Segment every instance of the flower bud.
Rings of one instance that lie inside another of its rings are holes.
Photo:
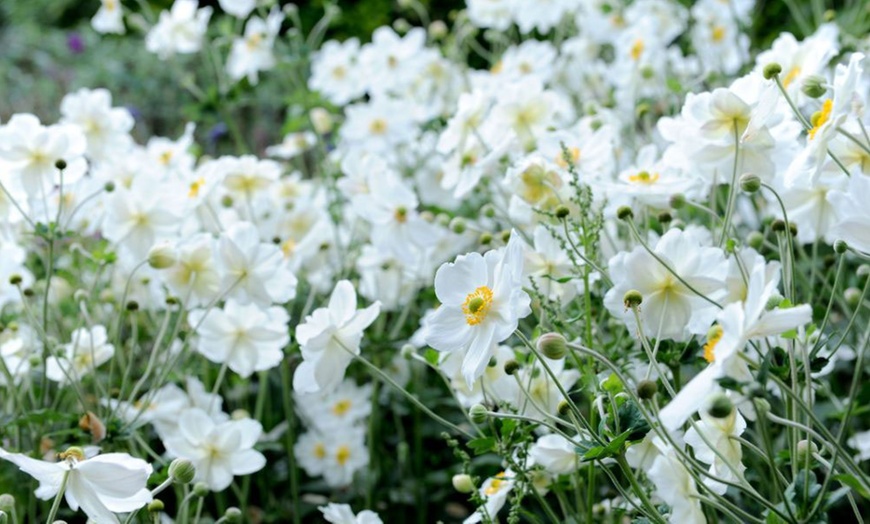
[[[827,80],[823,77],[818,75],[810,75],[803,80],[801,87],[801,91],[807,96],[814,99],[822,97],[826,92],[825,84]]]
[[[196,468],[190,460],[179,458],[172,461],[169,467],[168,472],[169,477],[176,483],[181,484],[188,484],[193,481],[196,472]]]
[[[749,193],[754,193],[758,191],[761,186],[761,181],[759,177],[754,174],[748,173],[741,176],[739,181],[740,187],[744,192]]]
[[[473,492],[475,488],[473,480],[470,475],[466,474],[457,474],[452,477],[452,484],[454,488],[460,493],[464,493],[465,494]]]
[[[862,292],[858,289],[854,287],[851,287],[846,289],[843,293],[844,298],[846,302],[849,307],[856,307],[860,303]]]
[[[725,394],[718,394],[713,397],[708,406],[708,412],[712,417],[721,419],[726,418],[731,415],[734,409],[734,404]]]
[[[175,248],[167,242],[162,242],[155,245],[149,251],[147,259],[149,265],[155,269],[166,269],[172,267],[177,261],[177,254]]]
[[[771,230],[778,233],[785,232],[786,228],[786,223],[781,219],[775,219],[771,224]]]
[[[454,233],[458,234],[462,234],[466,231],[467,225],[464,219],[460,217],[456,217],[451,220],[450,224],[450,228]]]
[[[796,454],[796,458],[799,463],[804,463],[815,454],[819,453],[819,448],[814,442],[806,440],[802,440],[797,443]],[[811,457],[806,457],[808,453]]]
[[[112,193],[115,189],[115,183],[111,181],[104,183],[103,189],[108,193]]]
[[[429,24],[428,28],[428,32],[430,37],[435,40],[441,39],[447,35],[449,31],[447,25],[443,21],[439,20],[435,20]]]
[[[207,496],[209,492],[209,486],[204,482],[197,482],[193,487],[193,494],[198,497],[203,498]]]
[[[746,238],[746,242],[752,249],[759,250],[763,245],[764,239],[764,235],[757,231],[752,231]]]
[[[227,523],[234,524],[242,522],[242,513],[240,509],[236,507],[228,507],[224,514],[224,518]]]
[[[502,240],[506,245],[509,241],[511,236],[511,230],[503,230],[500,235]]]
[[[773,62],[766,65],[763,69],[763,75],[765,79],[770,80],[779,75],[782,71],[782,66],[775,62]]]
[[[642,294],[638,291],[633,289],[626,292],[623,299],[625,308],[629,309],[634,308],[640,306],[643,300]]]
[[[504,365],[504,370],[507,375],[514,375],[518,371],[520,367],[519,363],[516,360],[512,359],[507,361]]]
[[[147,511],[151,513],[156,513],[163,512],[165,508],[164,503],[158,499],[153,499],[147,506]]]
[[[558,333],[547,333],[538,338],[537,344],[537,349],[546,357],[553,360],[558,360],[564,357],[567,351],[567,343],[565,337]]]
[[[778,307],[782,302],[784,298],[782,295],[775,291],[770,295],[765,306],[765,310],[772,310]]]
[[[488,245],[492,243],[493,238],[491,234],[486,232],[481,234],[479,241],[481,245]]]
[[[557,411],[560,416],[567,416],[570,411],[570,405],[567,401],[563,399],[558,403],[557,407]]]
[[[866,264],[862,264],[860,265],[859,265],[856,271],[856,275],[860,277],[865,277],[870,274],[870,265]]]
[[[329,111],[322,107],[317,107],[310,110],[309,115],[315,132],[321,135],[325,135],[329,133],[333,130],[334,123],[333,118]]]
[[[835,20],[837,14],[835,10],[831,9],[828,9],[824,11],[823,16],[823,20],[826,22],[830,22]]]
[[[641,380],[637,387],[637,394],[641,399],[646,400],[650,400],[656,395],[658,391],[658,387],[656,382],[652,380]]]
[[[1,510],[0,511],[0,524],[7,524],[8,522],[8,516],[6,512]]]
[[[486,421],[487,415],[487,410],[483,405],[479,404],[474,404],[469,411],[469,415],[472,421],[477,424],[480,424]]]
[[[65,170],[67,166],[67,162],[63,159],[59,159],[55,161],[55,166],[58,170],[62,171]]]
[[[139,305],[137,301],[133,300],[131,300],[127,302],[126,306],[126,310],[131,312],[136,311],[139,309]]]
[[[412,27],[410,23],[406,19],[402,18],[397,18],[399,19],[394,20],[392,26],[395,31],[400,34],[407,33]],[[400,4],[403,1],[408,2],[405,0],[400,0]]]
[[[487,218],[494,218],[496,215],[496,211],[493,205],[488,203],[481,207],[480,211],[483,216]]]
[[[660,212],[657,218],[660,224],[665,225],[669,224],[673,219],[671,213],[667,211]]]
[[[559,205],[555,210],[555,214],[556,218],[561,219],[566,218],[570,213],[570,209],[566,206],[563,205]]]
[[[409,344],[404,344],[400,350],[401,356],[406,359],[411,359],[414,354],[416,353],[416,349],[413,345]]]
[[[88,411],[80,418],[79,423],[80,429],[90,432],[92,436],[92,440],[94,443],[98,443],[105,439],[107,432],[105,424],[92,412]]]
[[[671,196],[669,201],[670,207],[676,210],[681,208],[685,206],[686,200],[685,196],[679,193]]]
[[[12,494],[5,493],[0,495],[0,510],[9,513],[13,511],[15,504],[15,499]]]
[[[629,220],[633,218],[633,212],[630,206],[622,206],[617,209],[617,218],[621,220]]]
[[[21,284],[23,279],[21,275],[19,274],[12,274],[9,278],[9,283],[14,286],[17,286]]]
[[[844,253],[848,250],[849,246],[848,245],[845,241],[841,240],[836,240],[833,245],[834,251],[839,254],[843,254]]]

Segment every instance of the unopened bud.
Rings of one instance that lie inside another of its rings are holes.
[[[561,219],[566,218],[570,213],[570,209],[566,206],[563,205],[559,205],[555,210],[555,214],[556,218]]]
[[[558,360],[564,357],[567,352],[567,341],[560,333],[547,333],[538,338],[537,344],[537,349],[546,357],[553,360]]]
[[[479,404],[475,404],[470,408],[469,412],[469,416],[473,422],[477,424],[481,424],[486,421],[487,415],[487,410],[483,405]]]
[[[466,474],[457,474],[452,477],[452,484],[454,488],[460,493],[464,493],[465,494],[473,492],[475,489],[474,483],[470,475]]]
[[[834,243],[833,247],[835,252],[839,254],[843,254],[847,251],[849,246],[848,245],[845,241],[841,240],[836,240]]]
[[[155,245],[149,251],[147,259],[149,265],[155,269],[166,269],[172,267],[177,261],[177,254],[175,248],[167,242],[162,242]]]
[[[487,218],[494,218],[496,214],[496,211],[493,205],[486,203],[480,210],[482,215]]]
[[[557,411],[560,416],[567,416],[570,412],[570,405],[567,401],[563,399],[558,403],[557,407]]]
[[[408,360],[412,358],[412,356],[416,353],[416,349],[413,345],[409,344],[404,344],[400,350],[400,353],[402,357]]]
[[[635,290],[628,290],[624,295],[623,301],[625,307],[629,309],[634,308],[640,306],[643,300],[643,296],[639,291]]]
[[[431,38],[435,40],[441,39],[446,36],[449,31],[447,25],[443,21],[439,20],[435,20],[429,24],[428,28],[428,32]]]
[[[860,277],[865,277],[869,275],[870,275],[870,265],[866,264],[863,264],[859,265],[856,271],[856,275]]]
[[[6,493],[0,495],[0,510],[9,513],[13,511],[15,504],[15,499],[13,495]]]
[[[21,284],[23,279],[21,275],[19,274],[14,274],[9,277],[9,283],[14,286],[17,286]]]
[[[333,130],[334,123],[333,118],[329,111],[321,107],[317,107],[310,110],[309,115],[315,132],[321,135],[325,135],[329,133]]]
[[[182,484],[188,484],[193,481],[196,473],[196,468],[190,460],[178,458],[171,461],[168,471],[168,475],[175,483]]]
[[[763,69],[763,75],[765,79],[770,80],[779,75],[782,71],[782,67],[779,63],[773,62],[766,65]]]
[[[713,417],[721,419],[726,418],[731,415],[734,409],[734,404],[725,394],[717,394],[710,402],[707,412]]]
[[[147,506],[148,512],[152,513],[156,513],[163,512],[165,508],[164,503],[158,499],[153,499]]]
[[[193,494],[199,498],[203,498],[207,496],[209,492],[209,486],[204,482],[197,482],[193,487]]]
[[[826,92],[826,80],[824,77],[817,75],[810,75],[803,80],[801,87],[801,91],[807,96],[814,99],[822,97]]]
[[[66,169],[67,165],[67,162],[63,159],[59,159],[55,161],[55,166],[57,169],[62,171]]]
[[[797,443],[796,454],[796,458],[799,463],[804,463],[815,454],[819,453],[819,448],[814,442],[806,440],[801,440]],[[811,457],[806,457],[808,453]]]
[[[637,387],[637,394],[641,399],[646,400],[652,399],[656,395],[658,391],[658,387],[656,382],[652,380],[641,380]]]
[[[460,217],[456,217],[450,221],[450,228],[454,233],[458,234],[462,234],[466,231],[467,225],[464,219]]]
[[[108,193],[112,193],[115,189],[115,183],[111,181],[104,183],[103,189]]]
[[[622,206],[617,209],[617,218],[621,220],[629,220],[633,218],[633,212],[630,206]]]
[[[504,366],[504,370],[507,375],[514,375],[518,371],[520,367],[519,363],[516,360],[512,359],[505,362]]]
[[[856,307],[860,303],[862,292],[858,289],[854,287],[851,287],[846,289],[843,293],[845,301],[849,307]]]
[[[746,242],[752,249],[759,250],[763,245],[764,239],[764,235],[757,231],[752,231],[746,238]]]
[[[227,523],[234,524],[242,522],[242,513],[240,509],[236,507],[228,507],[224,514],[224,519]]]
[[[782,295],[775,291],[769,296],[769,297],[765,306],[765,310],[772,310],[776,308],[781,304],[784,299]]]
[[[786,230],[786,224],[784,220],[780,219],[775,219],[771,224],[771,230],[778,233],[785,232]]]
[[[659,222],[663,225],[667,225],[671,222],[673,218],[670,212],[666,211],[662,211],[664,212],[659,213],[658,217],[657,217]]]
[[[482,233],[480,237],[479,241],[481,245],[490,245],[493,239],[492,235],[489,233]]]
[[[758,191],[761,186],[761,181],[759,177],[754,174],[748,173],[741,176],[739,181],[740,187],[744,192],[749,193],[754,193]]]
[[[511,235],[511,230],[505,230],[501,232],[500,236],[502,241],[506,244],[509,242]]]
[[[672,195],[669,200],[670,207],[676,210],[681,208],[685,206],[686,200],[685,195],[677,193],[679,194]]]
[[[136,311],[139,309],[139,305],[137,301],[133,300],[131,300],[127,302],[126,306],[126,310],[131,312]]]

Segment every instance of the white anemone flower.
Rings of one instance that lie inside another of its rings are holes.
[[[125,27],[123,21],[123,9],[120,0],[101,0],[101,5],[97,12],[91,19],[91,25],[93,29],[99,33],[106,33],[125,34]]]
[[[165,60],[175,54],[189,54],[198,52],[202,48],[202,43],[212,12],[212,6],[200,8],[197,0],[175,0],[170,10],[161,12],[158,22],[147,34],[145,42],[147,51],[158,54],[160,59]]]
[[[672,447],[662,445],[661,454],[657,456],[647,474],[655,486],[657,496],[670,507],[669,524],[705,524],[706,520],[699,499],[700,494],[695,483],[685,465]]]
[[[73,332],[71,342],[63,346],[62,356],[50,356],[46,362],[46,375],[48,379],[62,383],[79,380],[113,357],[115,351],[113,345],[108,343],[107,334],[105,326],[97,325],[90,329],[86,328],[77,329]]]
[[[18,453],[10,453],[0,448],[0,458],[11,462],[40,482],[34,495],[43,500],[53,499],[58,493],[67,475],[64,496],[70,508],[77,512],[80,508],[92,521],[102,524],[120,522],[114,513],[128,513],[136,510],[151,502],[152,496],[146,485],[153,467],[145,461],[123,453],[112,453],[86,458],[84,450],[74,447],[59,455],[63,460],[59,462],[50,462],[34,459]]]
[[[546,471],[556,474],[568,474],[575,471],[579,468],[579,460],[580,456],[577,452],[576,447],[569,439],[557,434],[551,434],[539,437],[537,441],[530,447],[529,454],[534,463],[542,466]]]
[[[319,507],[318,510],[322,513],[325,520],[333,524],[382,524],[383,522],[376,512],[369,510],[364,510],[355,515],[350,506],[346,504],[329,503],[325,506]]]
[[[496,521],[495,517],[504,505],[515,484],[515,473],[509,470],[507,470],[487,479],[480,488],[479,492],[485,502],[484,505],[463,521],[463,524],[475,524],[484,520],[484,515],[488,521]]]
[[[734,437],[738,437],[746,430],[746,421],[735,408],[731,414],[723,418],[712,417],[706,409],[700,411],[701,421],[695,424],[685,433],[684,441],[693,448],[695,456],[698,460],[706,464],[710,464],[709,472],[715,477],[738,483],[742,480],[743,472],[746,468],[742,463],[742,448],[740,442]],[[703,481],[712,490],[723,495],[727,489],[726,485],[707,478]]]
[[[219,262],[223,275],[223,286],[229,298],[234,298],[242,304],[253,303],[262,306],[267,306],[273,303],[283,303],[295,297],[297,280],[291,271],[280,247],[270,243],[261,242],[258,229],[252,223],[242,222],[230,227],[219,239]]]
[[[482,375],[493,353],[493,344],[506,340],[517,328],[519,320],[530,314],[530,296],[522,289],[523,255],[522,241],[514,230],[506,247],[502,249],[489,251],[484,255],[473,253],[458,256],[454,262],[442,265],[436,273],[434,282],[436,296],[442,304],[429,318],[425,328],[425,342],[437,350],[446,352],[459,351],[466,352],[461,369],[469,388]]]
[[[300,345],[303,361],[296,369],[293,379],[294,391],[298,393],[309,393],[324,390],[331,390],[340,383],[348,366],[355,355],[359,354],[363,331],[376,319],[380,311],[380,303],[376,302],[364,309],[357,311],[357,297],[353,285],[346,279],[337,283],[332,293],[327,307],[317,309],[305,318],[305,322],[297,327],[296,337]]]

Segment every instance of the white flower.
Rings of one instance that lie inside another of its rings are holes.
[[[244,19],[251,13],[256,6],[257,0],[219,0],[219,4],[222,10],[237,18]]]
[[[859,175],[852,175],[849,179],[847,187],[842,190],[828,192],[827,199],[833,208],[833,212],[836,216],[836,223],[830,232],[831,236],[844,240],[852,247],[865,253],[870,253],[870,206],[866,205],[870,197],[870,177]]]
[[[307,424],[325,433],[339,429],[353,426],[367,418],[371,412],[371,406],[372,384],[357,386],[353,380],[346,379],[332,391],[295,395],[295,405],[300,414]]]
[[[105,327],[98,325],[91,329],[83,328],[78,329],[73,332],[71,342],[63,346],[63,352],[61,357],[50,356],[46,362],[46,376],[51,380],[63,383],[80,380],[83,376],[88,374],[107,361],[114,355],[114,345],[107,343],[107,335]]]
[[[262,432],[262,426],[254,419],[231,420],[217,423],[202,409],[192,408],[178,414],[179,422],[178,433],[164,441],[166,448],[170,455],[190,460],[196,468],[195,481],[205,482],[212,491],[222,491],[232,483],[234,476],[251,474],[263,468],[266,463],[265,457],[253,448]]]
[[[717,418],[710,415],[706,409],[701,409],[701,421],[693,425],[686,433],[684,438],[685,442],[693,448],[695,457],[700,461],[710,465],[709,472],[715,477],[738,483],[742,480],[743,471],[747,468],[742,464],[742,451],[741,444],[733,437],[739,437],[746,428],[746,422],[735,408],[729,416],[722,418]],[[705,484],[713,490],[720,494],[724,494],[727,489],[727,485],[705,478]]]
[[[478,491],[485,501],[485,505],[463,521],[463,524],[474,524],[483,520],[483,516],[487,515],[487,521],[495,520],[496,516],[506,502],[507,498],[515,484],[515,475],[512,471],[508,470],[487,479]]]
[[[234,298],[242,304],[253,303],[262,306],[267,306],[273,303],[283,303],[295,297],[297,280],[289,268],[280,248],[274,244],[261,242],[258,230],[252,223],[240,222],[231,227],[219,238],[219,263],[223,273],[222,285],[229,298]]]
[[[706,520],[700,502],[697,487],[685,466],[674,449],[669,446],[662,446],[661,454],[657,456],[647,474],[655,486],[658,497],[670,506],[669,523],[674,524],[705,524]]]
[[[238,80],[246,76],[251,84],[258,84],[258,72],[272,69],[276,63],[273,51],[273,45],[284,18],[284,14],[275,7],[265,20],[255,16],[246,23],[244,37],[234,39],[227,62],[227,71],[231,79]]]
[[[323,518],[327,521],[334,524],[382,524],[383,522],[375,512],[368,510],[363,510],[355,516],[349,504],[342,504],[330,503],[317,509],[323,513]]]
[[[128,513],[136,510],[151,502],[152,495],[145,485],[152,472],[151,464],[124,453],[111,453],[87,458],[81,449],[73,448],[61,455],[67,457],[60,462],[46,462],[15,453],[10,453],[0,448],[0,458],[11,462],[40,482],[35,494],[39,499],[48,500],[56,496],[63,482],[64,475],[68,475],[64,496],[70,508],[76,511],[81,508],[89,518],[98,523],[119,523],[115,513]]]
[[[123,21],[123,11],[120,0],[101,0],[101,6],[91,20],[91,25],[94,30],[100,33],[108,33],[125,34],[125,27]]]
[[[158,23],[152,28],[146,36],[145,44],[148,51],[157,54],[160,58],[165,60],[175,54],[187,54],[199,52],[212,12],[212,7],[198,8],[198,0],[175,0],[170,11],[161,11]]]
[[[522,288],[523,248],[519,233],[512,231],[510,240],[505,248],[488,252],[484,255],[473,253],[458,256],[454,262],[442,265],[435,274],[435,293],[442,305],[429,318],[425,328],[425,342],[441,352],[462,351],[466,353],[461,370],[469,387],[481,376],[492,355],[493,344],[507,339],[517,328],[519,320],[530,313],[530,297]]]
[[[337,283],[332,293],[327,307],[317,309],[311,314],[297,327],[296,334],[304,360],[296,369],[293,379],[294,392],[306,393],[332,389],[340,382],[347,367],[355,355],[359,354],[363,330],[375,320],[380,311],[380,304],[376,302],[362,310],[357,311],[357,296],[352,284],[345,279]]]
[[[278,307],[262,308],[253,304],[243,305],[231,299],[220,309],[192,311],[188,317],[189,323],[193,326],[200,326],[195,330],[199,338],[195,349],[214,363],[227,363],[229,368],[243,377],[249,377],[253,372],[270,369],[279,364],[283,357],[283,348],[289,341],[287,324],[289,316],[284,308]]]
[[[325,42],[319,51],[313,55],[311,68],[312,72],[308,84],[310,89],[321,92],[330,102],[338,106],[342,106],[361,96],[365,93],[364,74],[358,63],[360,44],[358,39],[352,38],[342,43],[333,40]]]
[[[574,444],[563,436],[555,434],[551,434],[540,437],[531,447],[529,451],[529,455],[534,461],[534,463],[542,466],[549,472],[556,474],[567,474],[576,471],[579,466],[579,455]]]
[[[105,89],[81,89],[65,96],[61,103],[62,122],[78,125],[84,132],[87,142],[87,153],[92,159],[103,160],[110,156],[115,155],[129,148],[131,141],[129,134],[134,124],[133,118],[127,108],[113,108],[111,93]]]
[[[102,232],[105,237],[121,247],[135,259],[131,262],[137,263],[145,259],[149,250],[157,241],[169,238],[178,231],[181,213],[179,203],[173,194],[164,194],[169,187],[167,184],[157,185],[142,179],[136,179],[130,189],[118,187],[105,199],[106,214]]]

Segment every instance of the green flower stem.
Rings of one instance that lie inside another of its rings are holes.
[[[729,194],[725,217],[719,241],[719,247],[722,248],[732,221],[738,191],[737,182],[737,176],[739,164],[740,148],[740,139],[738,126],[738,122],[735,118],[732,123],[734,130],[735,150],[731,181],[729,188]]]
[[[57,495],[56,495],[52,505],[47,519],[45,524],[51,524],[56,521],[56,516],[65,492],[72,469],[67,469],[64,473]]]

